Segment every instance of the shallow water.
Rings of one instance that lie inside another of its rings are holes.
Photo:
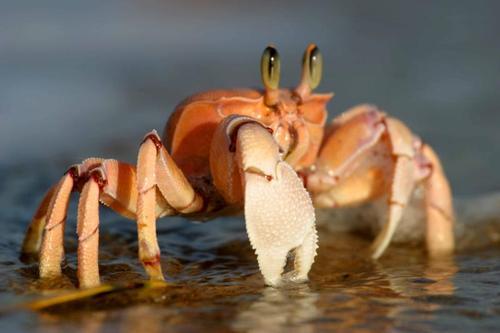
[[[498,196],[459,204],[459,214],[466,219],[457,230],[462,245],[459,253],[453,258],[430,261],[419,247],[391,246],[387,254],[377,262],[370,261],[367,252],[370,239],[321,227],[319,253],[310,275],[310,283],[274,289],[264,286],[245,233],[242,218],[224,218],[203,224],[192,224],[181,218],[162,219],[159,223],[159,239],[162,252],[162,265],[170,285],[164,288],[150,289],[131,287],[35,312],[25,310],[7,311],[15,304],[42,297],[42,285],[37,280],[37,265],[22,263],[18,258],[23,232],[39,198],[55,175],[49,168],[41,168],[29,174],[24,170],[3,169],[0,180],[10,191],[0,192],[0,217],[4,228],[0,240],[0,298],[3,310],[0,320],[0,331],[62,332],[66,331],[99,332],[117,331],[182,332],[200,331],[229,332],[307,332],[333,330],[351,332],[414,332],[418,331],[489,332],[500,329],[500,249],[497,245],[498,221],[490,218],[497,210]],[[117,283],[142,280],[145,276],[136,257],[135,224],[123,219],[106,209],[102,209],[100,268],[104,282]],[[74,289],[76,268],[74,226],[76,202],[71,203],[67,230],[67,259],[64,269],[65,277],[52,283],[51,288]],[[470,207],[482,210],[484,216],[475,219],[470,214]],[[331,225],[334,221],[322,221]]]

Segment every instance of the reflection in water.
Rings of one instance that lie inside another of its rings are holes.
[[[430,322],[435,319],[435,313],[443,306],[429,301],[437,297],[453,297],[455,289],[453,279],[458,270],[458,267],[453,256],[446,256],[438,258],[423,258],[423,263],[419,264],[414,264],[404,267],[390,266],[381,262],[376,263],[377,270],[386,276],[390,288],[400,296],[404,297],[404,301],[394,303],[387,313],[387,317],[392,318],[394,328],[403,329],[409,329],[409,323],[413,321],[408,316],[415,316],[416,312],[421,319],[420,322],[412,324],[412,329],[418,329],[422,330],[429,329]]]
[[[232,326],[235,330],[245,332],[290,332],[300,327],[300,332],[312,332],[314,327],[309,321],[320,317],[321,313],[316,304],[318,298],[318,294],[310,291],[308,285],[299,285],[291,288],[287,288],[279,289],[268,287],[263,290],[261,297],[247,308],[241,311],[237,316]]]
[[[89,311],[85,313],[84,318],[78,318],[73,322],[74,315],[70,315],[66,318],[65,318],[58,314],[48,313],[40,313],[38,320],[38,327],[43,327],[43,332],[58,333],[62,333],[70,331],[72,332],[91,333],[98,333],[103,331],[102,328],[105,322],[109,317],[107,312],[101,311],[97,311],[93,312]],[[66,325],[70,324],[71,328],[69,330]]]
[[[455,288],[453,282],[453,278],[458,269],[454,259],[452,256],[437,258],[418,258],[421,262],[407,266],[390,266],[382,261],[375,263],[376,270],[385,276],[389,282],[390,288],[395,292],[404,297],[415,297],[425,295],[453,295]]]
[[[455,286],[453,282],[453,278],[458,271],[458,267],[455,261],[454,257],[444,257],[440,258],[430,258],[427,265],[426,269],[424,271],[424,276],[429,279],[435,281],[435,283],[428,284],[425,288],[428,294],[433,295],[453,295],[455,290]]]
[[[169,311],[156,311],[147,305],[141,305],[137,306],[134,306],[127,308],[120,314],[118,322],[119,322],[119,332],[130,333],[141,332],[156,333],[164,331],[165,323],[162,319]]]
[[[102,327],[107,318],[108,317],[106,312],[103,312],[100,311],[96,312],[90,312],[88,315],[88,319],[82,322],[81,331],[83,333],[97,333],[102,332]]]

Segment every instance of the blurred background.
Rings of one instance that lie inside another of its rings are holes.
[[[282,57],[282,85],[295,85],[299,79],[301,53],[309,42],[317,42],[324,55],[324,78],[319,90],[325,92],[334,91],[336,96],[329,106],[330,119],[356,103],[372,102],[405,122],[435,148],[441,157],[457,194],[473,194],[500,189],[500,26],[498,1],[359,1],[287,2],[253,1],[248,3],[227,1],[172,1],[144,0],[96,1],[0,1],[0,170],[6,176],[13,167],[28,172],[49,165],[63,172],[67,166],[89,156],[112,157],[135,163],[138,145],[144,134],[153,128],[160,130],[177,103],[190,94],[206,89],[260,86],[259,63],[261,52],[268,43],[277,44]]]

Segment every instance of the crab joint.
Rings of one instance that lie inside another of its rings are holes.
[[[142,144],[149,139],[150,140],[152,141],[155,146],[159,151],[163,145],[161,139],[158,134],[156,130],[152,130],[152,131],[146,134],[143,139],[141,143]]]

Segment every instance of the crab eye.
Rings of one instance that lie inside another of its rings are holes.
[[[322,72],[322,67],[323,63],[321,54],[318,47],[314,45],[310,45],[312,46],[308,47],[304,54],[303,61],[303,69],[305,73],[309,79],[309,84],[311,89],[315,89],[319,84],[321,80]]]
[[[280,75],[280,60],[278,51],[272,46],[268,46],[264,51],[261,60],[261,74],[264,85],[266,89],[277,89],[279,85]]]

